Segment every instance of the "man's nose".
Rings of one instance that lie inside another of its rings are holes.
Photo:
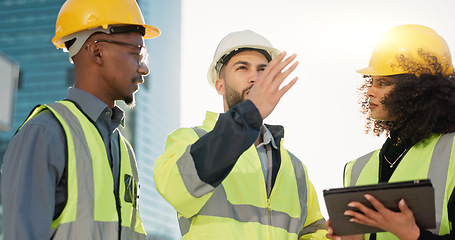
[[[141,63],[139,66],[138,71],[141,75],[146,76],[150,73],[150,71],[146,63]]]
[[[249,82],[250,84],[254,84],[257,80],[259,77],[259,71],[252,71],[250,74],[249,78]]]

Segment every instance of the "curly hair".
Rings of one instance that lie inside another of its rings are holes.
[[[401,68],[409,70],[415,74],[403,74],[390,76],[397,80],[393,88],[381,101],[390,116],[394,116],[395,121],[385,121],[372,119],[370,115],[368,91],[372,86],[372,81],[371,76],[364,76],[365,81],[359,89],[359,101],[361,105],[361,112],[366,116],[366,133],[372,131],[374,135],[378,136],[382,133],[389,135],[390,131],[397,132],[398,142],[408,142],[412,144],[418,143],[428,138],[434,133],[449,133],[455,131],[455,83],[454,76],[442,76],[443,66],[438,62],[438,58],[422,51],[419,51],[419,55],[429,64],[425,66],[401,55],[397,57]]]

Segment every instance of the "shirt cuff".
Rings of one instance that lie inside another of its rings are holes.
[[[245,119],[246,123],[253,128],[257,130],[259,130],[262,125],[262,118],[260,114],[258,109],[256,107],[253,102],[248,99],[232,107],[234,111],[235,111],[241,116]]]

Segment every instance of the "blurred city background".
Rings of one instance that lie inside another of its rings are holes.
[[[133,144],[138,162],[141,184],[140,193],[141,199],[140,211],[149,239],[181,239],[177,223],[175,210],[155,191],[152,173],[154,161],[163,150],[166,136],[180,125],[180,95],[179,91],[180,69],[181,0],[152,1],[138,0],[146,22],[165,30],[159,38],[146,41],[146,46],[151,56],[148,63],[151,72],[137,94],[137,106],[133,109],[122,106],[127,112],[125,128],[121,130]],[[35,105],[51,102],[65,98],[68,87],[74,84],[74,68],[68,60],[68,54],[56,49],[51,40],[55,33],[55,25],[58,12],[65,0],[0,0],[0,99],[2,103],[0,110],[0,158],[2,163],[4,153],[11,138]],[[171,89],[174,91],[155,91],[158,89]],[[17,69],[17,81],[15,72]]]

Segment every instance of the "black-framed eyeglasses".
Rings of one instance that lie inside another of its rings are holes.
[[[140,65],[146,63],[148,55],[147,50],[145,46],[137,45],[125,42],[118,41],[105,39],[101,39],[99,40],[95,40],[93,43],[105,42],[110,43],[117,44],[119,45],[133,47],[137,49],[138,51],[139,58],[138,59],[138,64]]]

